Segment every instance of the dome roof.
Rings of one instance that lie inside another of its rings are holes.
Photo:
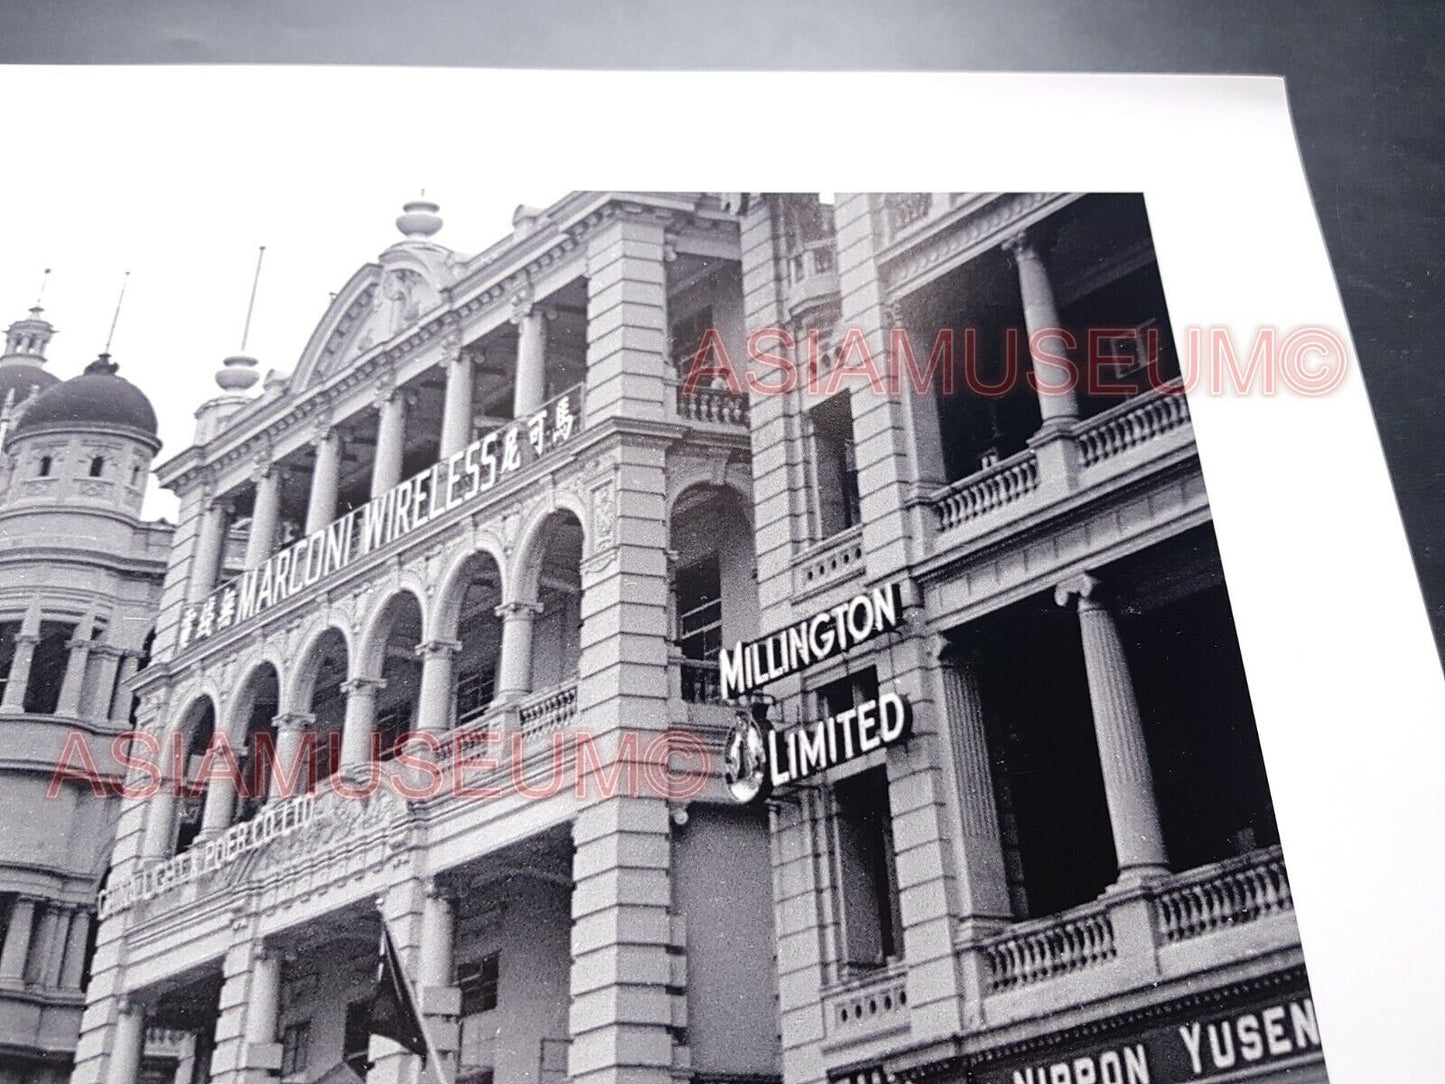
[[[59,383],[59,379],[53,374],[37,365],[21,364],[0,364],[0,404],[3,404],[9,393],[14,390],[14,402],[17,404]]]
[[[138,387],[115,374],[118,367],[103,353],[96,361],[90,363],[82,374],[48,388],[32,399],[14,428],[14,436],[40,429],[84,429],[91,426],[114,426],[137,431],[152,439],[158,434],[158,423],[152,404]]]

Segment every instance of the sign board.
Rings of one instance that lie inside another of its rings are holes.
[[[182,612],[179,636],[180,648],[241,624],[349,565],[352,561],[381,548],[492,489],[502,479],[532,463],[553,448],[569,440],[582,429],[582,384],[560,395],[533,414],[490,433],[311,534],[276,552],[259,569],[249,570]]]
[[[1322,1060],[1322,1049],[1313,1004],[1307,992],[1274,992],[1245,1006],[1188,1018],[1104,1043],[1094,1042],[1072,1049],[1035,1053],[1026,1064],[982,1065],[967,1075],[971,1084],[1207,1084],[1253,1078],[1265,1072],[1285,1073],[1294,1067]]]

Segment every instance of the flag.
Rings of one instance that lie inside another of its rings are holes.
[[[406,978],[388,928],[383,921],[380,957],[377,980],[371,1003],[368,1025],[369,1033],[390,1039],[415,1054],[427,1059],[429,1047],[410,984]]]

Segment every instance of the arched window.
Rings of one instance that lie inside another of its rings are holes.
[[[40,457],[39,463],[38,476],[43,477],[48,477],[51,473],[53,462],[52,457],[48,455],[44,455]]]
[[[91,458],[89,468],[89,476],[93,478],[100,478],[103,474],[105,460],[103,456],[95,456]]]

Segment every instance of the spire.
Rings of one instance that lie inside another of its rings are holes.
[[[46,362],[45,352],[49,342],[55,333],[55,329],[44,317],[41,303],[50,272],[48,267],[44,272],[41,285],[35,303],[29,310],[28,316],[14,323],[7,329],[4,355],[0,359],[0,364],[11,363],[41,366]]]

